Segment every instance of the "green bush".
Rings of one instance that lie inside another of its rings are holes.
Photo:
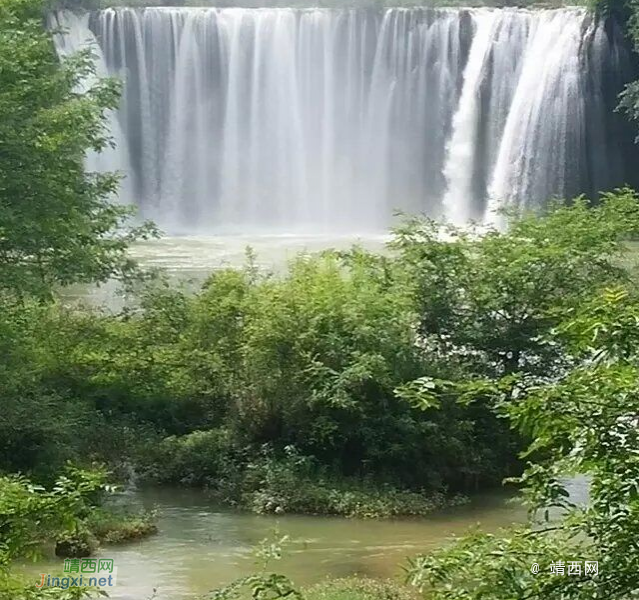
[[[337,478],[361,479],[370,475],[401,488],[435,492],[445,487],[463,491],[498,482],[513,461],[512,440],[487,409],[445,402],[439,410],[426,412],[413,407],[394,393],[397,387],[418,377],[448,375],[457,368],[440,357],[425,354],[415,333],[419,318],[413,285],[402,266],[391,259],[356,250],[297,258],[281,278],[258,273],[250,262],[244,270],[227,269],[214,273],[196,296],[161,285],[153,285],[141,295],[139,306],[118,315],[48,311],[45,328],[57,330],[56,344],[48,348],[47,380],[56,390],[63,386],[67,396],[80,397],[88,404],[128,451],[134,446],[144,475],[156,481],[227,487],[222,496],[238,497],[236,465],[242,470],[267,445],[280,457],[289,445]],[[117,447],[101,449],[117,457]],[[41,335],[40,344],[50,344],[49,338]],[[135,431],[144,431],[136,444]]]
[[[88,538],[84,521],[96,504],[100,501],[105,488],[106,473],[98,470],[90,472],[68,467],[65,473],[58,477],[54,485],[48,490],[20,476],[0,477],[0,567],[17,558],[37,556],[43,544],[60,540],[69,541],[69,548],[76,538],[82,543],[87,542]]]
[[[303,590],[303,597],[307,600],[414,600],[419,597],[414,588],[406,587],[390,580],[382,580],[353,577],[333,580],[320,583]]]
[[[402,490],[386,485],[345,480],[309,480],[296,480],[295,486],[283,485],[281,481],[271,482],[271,487],[265,487],[245,495],[245,505],[255,513],[271,513],[280,514],[288,512],[302,514],[333,515],[362,518],[385,518],[411,516],[424,516],[437,509],[465,502],[462,496],[448,498],[443,494],[435,492],[425,493]]]
[[[424,516],[436,509],[467,501],[463,496],[446,494],[442,491],[428,490],[413,491],[399,488],[392,484],[380,482],[378,478],[350,478],[332,473],[311,458],[300,455],[293,447],[288,447],[284,456],[277,457],[266,451],[260,459],[250,462],[247,466],[242,484],[241,504],[256,513],[289,513],[335,515],[364,518],[387,518],[401,516]]]
[[[234,457],[233,441],[229,431],[225,429],[215,429],[207,431],[196,431],[183,436],[170,436],[157,443],[150,444],[142,453],[143,477],[148,480],[161,483],[176,483],[201,486],[215,486],[217,482],[238,464]]]
[[[241,504],[256,513],[289,513],[335,515],[364,518],[386,518],[398,516],[423,516],[438,508],[463,501],[462,497],[447,497],[441,492],[417,492],[398,489],[394,486],[373,481],[331,476],[311,459],[300,455],[294,448],[288,447],[284,458],[276,458],[267,452],[258,460],[248,464],[243,482]]]
[[[419,497],[435,498],[443,491],[466,493],[499,483],[505,475],[516,474],[522,440],[495,416],[489,399],[468,403],[438,381],[464,381],[516,372],[545,377],[569,366],[570,356],[560,344],[546,345],[542,338],[597,288],[629,279],[623,263],[626,239],[639,229],[636,194],[626,189],[605,195],[594,209],[579,199],[569,207],[557,207],[542,217],[527,215],[514,218],[509,234],[495,231],[477,237],[453,228],[443,240],[438,224],[411,219],[396,231],[392,253],[383,256],[358,249],[295,258],[286,272],[277,276],[260,272],[250,260],[244,269],[223,269],[212,274],[198,293],[189,293],[157,280],[140,292],[138,303],[117,314],[1,299],[0,346],[6,358],[0,366],[0,393],[7,408],[0,417],[0,469],[30,471],[43,481],[66,459],[92,460],[98,455],[113,464],[132,458],[148,480],[206,486],[222,498],[265,512],[272,509],[359,514],[358,505],[372,506],[371,514],[395,514],[369,495],[360,500],[355,482],[418,494],[400,503],[420,505]],[[416,390],[430,393],[429,404],[412,402]],[[106,442],[94,443],[93,428],[104,430]],[[291,467],[288,447],[304,459]],[[339,487],[345,481],[352,500]],[[297,487],[306,490],[305,498],[298,497]],[[423,514],[425,506],[410,511]]]
[[[145,477],[157,482],[203,486],[218,500],[260,514],[275,513],[320,514],[367,518],[381,518],[424,515],[438,508],[465,501],[464,496],[444,494],[440,491],[408,491],[371,479],[348,478],[331,472],[316,460],[302,455],[292,446],[286,447],[281,454],[267,446],[257,449],[246,448],[242,452],[235,448],[227,431],[212,430],[205,432],[195,432],[186,436],[167,438],[146,455]]]
[[[56,588],[36,589],[34,582],[13,572],[12,567],[16,559],[25,558],[33,559],[40,556],[44,547],[55,543],[56,553],[60,556],[89,556],[96,548],[95,540],[87,528],[84,521],[106,489],[104,484],[105,474],[99,471],[91,472],[77,470],[69,467],[50,489],[35,485],[24,477],[0,477],[0,600],[74,600],[92,596],[96,590],[88,588],[76,588],[64,590]]]
[[[0,600],[80,600],[85,598],[90,599],[95,598],[97,590],[95,588],[83,587],[71,587],[64,589],[57,587],[48,587],[38,588],[32,578],[28,578],[1,570],[0,571]]]
[[[93,555],[98,547],[98,541],[89,529],[84,525],[72,531],[64,533],[56,540],[55,547],[55,555],[59,557],[68,558],[81,558]]]
[[[156,516],[154,512],[134,513],[126,513],[100,508],[93,511],[86,520],[86,526],[100,543],[109,544],[119,544],[137,540],[157,533]]]

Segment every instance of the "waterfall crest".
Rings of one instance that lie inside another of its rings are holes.
[[[441,216],[462,224],[469,219],[497,222],[495,211],[501,204],[538,207],[551,197],[594,193],[627,182],[633,171],[627,167],[628,135],[612,111],[617,91],[633,74],[627,53],[614,26],[596,22],[582,9],[535,10],[509,9],[316,9],[116,8],[80,15],[62,11],[55,18],[69,32],[59,44],[61,54],[95,40],[102,71],[124,79],[123,103],[111,126],[119,149],[104,162],[129,174],[125,196],[169,232],[221,231],[362,232],[385,229],[395,209]]]

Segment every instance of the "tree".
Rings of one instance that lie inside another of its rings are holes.
[[[100,470],[92,472],[68,467],[65,473],[58,478],[50,490],[41,487],[20,476],[0,476],[0,600],[72,600],[106,594],[93,588],[77,587],[66,589],[51,587],[38,589],[34,582],[12,571],[12,561],[19,558],[34,558],[38,556],[44,544],[53,542],[69,532],[77,532],[103,493],[110,491],[110,487],[105,485],[106,473]]]
[[[431,352],[450,359],[456,355],[470,372],[493,377],[522,370],[531,373],[548,373],[562,358],[561,347],[547,343],[543,336],[560,322],[582,300],[590,297],[593,289],[628,281],[629,273],[622,261],[626,251],[625,240],[639,231],[639,203],[637,194],[629,188],[603,194],[599,205],[594,207],[582,197],[568,204],[551,207],[545,215],[511,214],[507,231],[472,231],[450,227],[443,232],[440,225],[432,221],[413,219],[397,230],[394,245],[414,284],[421,315],[419,328],[424,347]]]
[[[575,367],[549,380],[519,376],[496,382],[469,382],[457,388],[466,401],[488,395],[495,399],[498,410],[510,419],[512,425],[533,440],[524,455],[530,462],[521,480],[531,513],[531,523],[501,536],[475,534],[432,556],[417,557],[408,568],[411,582],[427,591],[432,600],[518,599],[607,600],[636,598],[639,591],[639,431],[637,424],[639,409],[639,298],[622,288],[612,289],[579,307],[554,335],[573,354]],[[582,474],[589,478],[589,500],[579,502],[569,496],[565,478]],[[597,561],[597,573],[593,572],[593,562]]]
[[[122,277],[131,272],[133,265],[126,255],[126,248],[131,241],[152,231],[148,225],[136,228],[126,226],[131,209],[112,203],[120,179],[117,174],[85,173],[84,158],[87,151],[100,151],[110,144],[104,113],[117,107],[120,87],[112,80],[102,80],[84,93],[79,84],[94,75],[95,68],[90,53],[85,52],[62,62],[56,57],[52,39],[53,33],[45,30],[43,6],[39,0],[0,0],[0,289],[21,295],[50,296],[53,286],[82,282],[101,282],[113,276]]]

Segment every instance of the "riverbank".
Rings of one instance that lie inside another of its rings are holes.
[[[525,509],[519,504],[512,504],[511,497],[500,493],[478,495],[467,505],[436,511],[424,518],[367,520],[301,515],[257,515],[220,506],[203,490],[164,487],[160,488],[143,488],[128,497],[133,509],[141,511],[157,511],[158,534],[127,544],[102,547],[95,557],[113,559],[118,569],[118,586],[110,594],[111,600],[137,600],[150,597],[157,590],[156,600],[192,600],[259,570],[254,550],[264,540],[289,538],[282,546],[282,557],[269,565],[267,570],[287,575],[299,589],[306,590],[331,579],[354,577],[402,582],[402,566],[407,559],[422,552],[428,552],[444,545],[451,535],[462,535],[479,523],[484,531],[495,532],[500,528],[525,520]],[[55,558],[29,567],[30,573],[61,569],[62,562]],[[338,593],[331,583],[331,593]]]
[[[287,514],[332,515],[361,518],[388,518],[404,516],[425,516],[439,509],[465,504],[470,500],[465,494],[447,493],[445,489],[411,490],[376,479],[373,475],[356,477],[340,475],[323,466],[311,457],[303,455],[293,446],[287,446],[282,453],[269,446],[258,449],[247,447],[238,448],[232,443],[226,430],[197,431],[182,437],[171,437],[141,448],[137,461],[140,479],[151,485],[184,485],[204,489],[210,497],[225,505],[258,514]]]

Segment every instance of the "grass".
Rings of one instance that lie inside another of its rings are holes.
[[[260,489],[244,495],[243,502],[244,507],[258,514],[274,513],[279,514],[287,513],[300,514],[335,515],[357,518],[384,518],[425,516],[439,509],[466,503],[468,499],[461,495],[450,496],[439,493],[423,493],[395,488],[391,486],[382,486],[353,481],[301,480],[270,481]]]
[[[98,508],[87,520],[87,526],[100,543],[107,544],[120,544],[141,539],[157,533],[156,516],[153,512],[147,512],[136,514],[118,513]]]

